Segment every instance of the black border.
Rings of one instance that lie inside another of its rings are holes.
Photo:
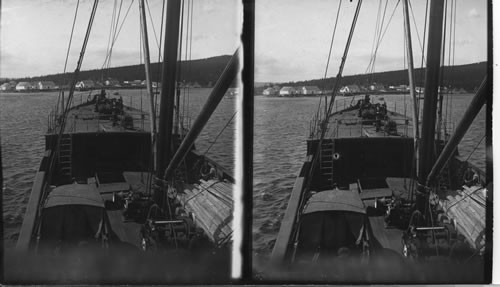
[[[244,64],[242,72],[243,90],[243,147],[242,163],[243,165],[243,178],[242,182],[243,194],[243,221],[244,219],[242,250],[242,283],[255,283],[252,279],[252,232],[253,220],[252,216],[253,204],[253,146],[254,142],[253,138],[254,120],[254,59],[255,19],[255,0],[243,0],[243,31],[242,35]]]

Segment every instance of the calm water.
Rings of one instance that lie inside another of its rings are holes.
[[[7,247],[12,246],[17,239],[30,193],[32,183],[44,151],[44,137],[47,127],[47,116],[57,101],[57,93],[53,92],[46,93],[6,93],[0,94],[0,129],[2,152],[3,174],[4,178],[3,197],[4,239]],[[196,145],[198,150],[205,152],[225,125],[229,121],[235,110],[235,99],[224,98],[198,138]],[[230,170],[234,170],[234,153],[233,148],[235,119],[226,128],[206,154]],[[199,112],[209,94],[210,89],[193,89],[190,93],[188,103],[186,95],[186,104],[189,108],[189,116],[194,119]],[[119,90],[120,94],[123,98],[125,104],[148,110],[146,94],[144,90]],[[77,105],[81,99],[86,100],[89,92],[74,95],[74,101]]]
[[[265,259],[270,254],[277,236],[279,229],[296,176],[305,159],[306,149],[306,140],[309,133],[309,122],[316,111],[319,98],[278,98],[257,96],[255,100],[254,159],[254,188],[253,195],[254,199],[253,222],[253,246],[255,259]],[[484,106],[480,113],[459,147],[460,153],[467,157],[485,134],[485,125],[486,117]],[[384,95],[383,97],[390,109],[395,109],[401,113],[411,115],[412,107],[409,95]],[[457,124],[473,96],[465,93],[464,95],[454,95],[449,104],[453,109],[447,112]],[[484,170],[485,166],[485,141],[484,139],[472,156],[470,160]],[[343,107],[344,98],[338,98],[338,107]]]

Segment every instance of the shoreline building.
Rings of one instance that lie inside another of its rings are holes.
[[[51,90],[56,88],[56,86],[54,82],[52,81],[39,81],[37,84],[37,88],[40,90]]]
[[[32,88],[32,84],[28,82],[20,82],[15,86],[15,90],[18,91],[24,91],[31,90]]]
[[[321,90],[316,86],[303,86],[301,89],[301,94],[304,95],[316,95],[321,94]]]

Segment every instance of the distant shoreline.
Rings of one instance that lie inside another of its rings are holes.
[[[99,91],[103,89],[106,90],[131,90],[146,89],[146,87],[144,86],[133,86],[129,87],[102,87],[90,89],[75,89],[75,92]],[[30,89],[28,90],[0,90],[0,93],[8,93],[13,94],[22,93],[26,94],[30,93],[51,92],[56,92],[60,91],[62,89],[46,89],[42,90],[36,89]],[[209,89],[209,87],[188,87],[191,89]],[[63,88],[62,91],[68,92],[70,88]],[[152,88],[155,89],[157,88]]]

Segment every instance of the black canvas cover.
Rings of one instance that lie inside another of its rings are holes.
[[[109,228],[106,218],[106,214],[104,208],[88,205],[61,205],[43,209],[42,214],[42,218],[40,232],[40,247],[46,249],[64,249],[99,244],[102,236]]]
[[[362,239],[366,239],[365,233],[367,226],[366,215],[352,212],[336,211],[328,212],[316,212],[303,215],[301,220],[298,238],[297,255],[300,259],[312,260],[316,256],[335,256],[344,251],[355,252],[359,251],[362,246]]]

